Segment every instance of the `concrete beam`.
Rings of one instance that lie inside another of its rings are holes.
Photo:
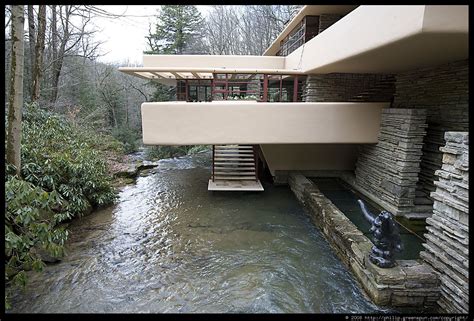
[[[377,143],[380,125],[380,118],[382,109],[388,107],[389,103],[264,103],[252,101],[215,101],[203,103],[171,102],[155,102],[143,103],[141,108],[142,114],[143,142],[149,145],[183,145],[206,144],[352,144]]]

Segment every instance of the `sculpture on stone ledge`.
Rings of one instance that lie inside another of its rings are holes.
[[[395,266],[396,264],[394,257],[394,251],[401,252],[403,249],[398,227],[392,213],[383,210],[377,217],[374,217],[372,213],[369,212],[362,200],[359,199],[358,202],[365,217],[372,225],[370,231],[374,236],[374,245],[369,256],[369,260],[374,264],[382,268],[389,268]]]

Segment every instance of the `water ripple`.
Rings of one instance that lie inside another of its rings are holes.
[[[321,234],[312,224],[288,188],[265,185],[265,193],[212,193],[207,191],[209,172],[209,154],[162,160],[149,176],[139,177],[135,185],[123,188],[117,205],[78,220],[71,225],[71,236],[67,246],[68,256],[60,263],[48,266],[43,273],[29,272],[30,282],[25,292],[18,293],[13,299],[14,312],[245,312],[323,312],[338,313],[387,311],[374,306],[361,292],[352,276],[337,258]]]

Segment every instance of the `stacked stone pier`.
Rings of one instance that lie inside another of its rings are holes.
[[[420,257],[430,264],[439,275],[441,282],[441,299],[437,302],[443,310],[449,313],[468,313],[468,282],[469,278],[468,271],[469,262],[468,251],[468,234],[469,230],[468,221],[469,208],[468,185],[469,177],[468,132],[445,132],[446,145],[439,150],[444,153],[442,168],[435,172],[439,180],[434,182],[437,190],[430,195],[434,200],[432,217],[426,220],[428,233],[424,234],[427,242],[424,246],[426,250],[420,253]]]
[[[409,215],[413,213],[416,187],[420,170],[420,164],[422,153],[423,139],[426,133],[426,111],[422,109],[402,109],[388,108],[383,110],[382,115],[379,139],[378,143],[374,145],[365,145],[361,147],[355,171],[356,178],[355,183],[361,188],[384,202],[384,207],[396,215]]]

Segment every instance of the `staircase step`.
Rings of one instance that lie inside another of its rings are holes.
[[[243,153],[234,151],[224,152],[219,151],[215,151],[214,156],[218,154],[221,155],[236,155],[245,156],[249,156],[253,157],[253,153]]]
[[[238,171],[250,171],[255,170],[255,166],[240,167],[228,166],[214,166],[214,170],[221,170]]]
[[[216,162],[215,161],[214,166],[217,167],[224,165],[226,166],[229,165],[229,166],[236,165],[243,167],[255,166],[253,165],[255,164],[248,162],[244,163],[236,162]]]
[[[214,180],[216,181],[217,180],[256,180],[255,176],[242,176],[238,177],[232,176],[215,176]]]
[[[253,155],[253,149],[242,149],[228,148],[224,148],[222,149],[215,149],[215,152],[224,153],[234,152],[243,153],[252,153]]]
[[[255,176],[255,171],[215,171],[214,175],[216,176],[216,177],[220,175],[235,176],[251,176],[251,175]]]
[[[240,157],[246,159],[252,159],[254,158],[253,154],[230,154],[215,153],[215,157]]]
[[[253,151],[241,150],[215,150],[215,153],[228,154],[236,153],[241,154],[249,155],[253,155]]]
[[[255,168],[253,167],[239,167],[221,166],[219,167],[215,166],[214,169],[216,171],[234,171],[232,172],[239,171],[255,171]]]
[[[246,158],[228,157],[215,157],[215,161],[235,161],[246,162],[250,162],[254,163],[254,161],[253,157],[249,158],[245,157]]]
[[[249,145],[216,145],[215,148],[218,149],[249,149],[253,149],[253,146]]]
[[[253,181],[258,180],[256,176],[255,159],[254,149],[253,145],[244,145],[229,144],[225,145],[214,145],[214,157],[213,161],[214,171],[214,180],[219,182],[232,181]]]
[[[230,181],[222,180],[215,181],[209,180],[208,189],[210,191],[265,191],[260,181],[250,180],[234,180]]]
[[[222,166],[216,166],[216,165],[214,166],[215,170],[234,170],[251,170],[255,169],[255,166],[245,166],[241,167],[233,166],[226,166],[220,165]]]

